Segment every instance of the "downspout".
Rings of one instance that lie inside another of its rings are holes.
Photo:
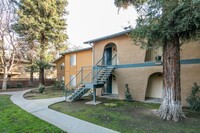
[[[89,44],[92,48],[92,68],[93,70],[95,60],[94,56],[95,54],[94,44],[89,43]],[[96,103],[96,88],[93,87],[92,90],[93,88],[93,103]],[[92,75],[94,75],[93,71],[92,69]],[[94,82],[93,80],[92,82]],[[92,79],[93,79],[93,78],[92,77]]]
[[[92,47],[92,66],[93,68],[94,60],[94,56],[95,50],[93,46],[95,46],[91,43],[88,44]]]

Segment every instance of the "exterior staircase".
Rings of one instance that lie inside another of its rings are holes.
[[[102,87],[103,87],[105,83],[106,84],[108,79],[111,75],[113,71],[115,68],[115,66],[112,65],[108,66],[97,66],[93,67],[91,74],[92,73],[93,73],[92,80],[92,82],[88,83],[83,83],[76,88],[74,92],[67,96],[66,101],[70,102],[75,101],[79,99],[87,93],[90,89]]]

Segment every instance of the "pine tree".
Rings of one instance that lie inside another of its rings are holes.
[[[200,39],[200,0],[115,0],[115,5],[120,8],[126,8],[131,5],[135,7],[139,15],[136,28],[132,30],[131,36],[134,42],[138,43],[143,47],[148,48],[159,47],[159,46],[163,48],[163,72],[164,76],[163,83],[163,100],[159,109],[156,114],[163,119],[178,121],[182,120],[185,116],[182,110],[181,104],[180,65],[180,48],[181,44],[187,41]]]
[[[28,42],[34,42],[37,48],[38,58],[38,59],[37,63],[40,71],[39,75],[41,84],[44,84],[44,71],[49,61],[50,56],[52,57],[53,52],[62,49],[67,38],[66,31],[66,23],[65,16],[67,13],[65,9],[67,4],[67,0],[44,0],[46,1],[40,0],[21,0],[18,4],[19,8],[17,12],[18,16],[18,20],[16,24],[14,26],[13,24],[13,29],[24,39]]]

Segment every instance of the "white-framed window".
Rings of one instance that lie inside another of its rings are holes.
[[[70,54],[70,64],[71,66],[75,66],[76,64],[76,54],[72,54],[71,56]]]
[[[75,75],[70,75],[70,79],[71,83],[70,81],[70,86],[76,86],[76,79]]]
[[[60,70],[64,70],[65,66],[63,62],[60,66]]]
[[[65,79],[65,77],[63,75],[61,78],[61,81],[64,81]]]

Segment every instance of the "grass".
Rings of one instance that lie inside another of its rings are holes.
[[[155,110],[159,108],[159,104],[153,104],[138,102],[127,102],[118,100],[104,99],[97,99],[104,103],[94,106],[95,105],[88,105],[84,104],[90,99],[86,98],[83,100],[71,103],[63,102],[52,105],[50,108],[61,112],[78,118],[93,123],[124,133],[147,133],[145,132],[152,133],[196,133],[200,131],[200,113],[190,111],[186,109],[184,110],[188,118],[178,123],[170,121],[163,120],[159,118],[153,114]]]
[[[6,95],[0,95],[0,132],[3,133],[63,133],[65,132],[56,127],[28,113],[12,103],[10,100],[10,96]]]
[[[60,97],[64,96],[63,91],[59,89],[55,89],[52,87],[47,87],[44,91],[43,93],[39,93],[39,90],[37,89],[32,90],[28,92],[24,95],[24,99],[25,98],[29,100],[38,99],[42,99],[51,98]]]

